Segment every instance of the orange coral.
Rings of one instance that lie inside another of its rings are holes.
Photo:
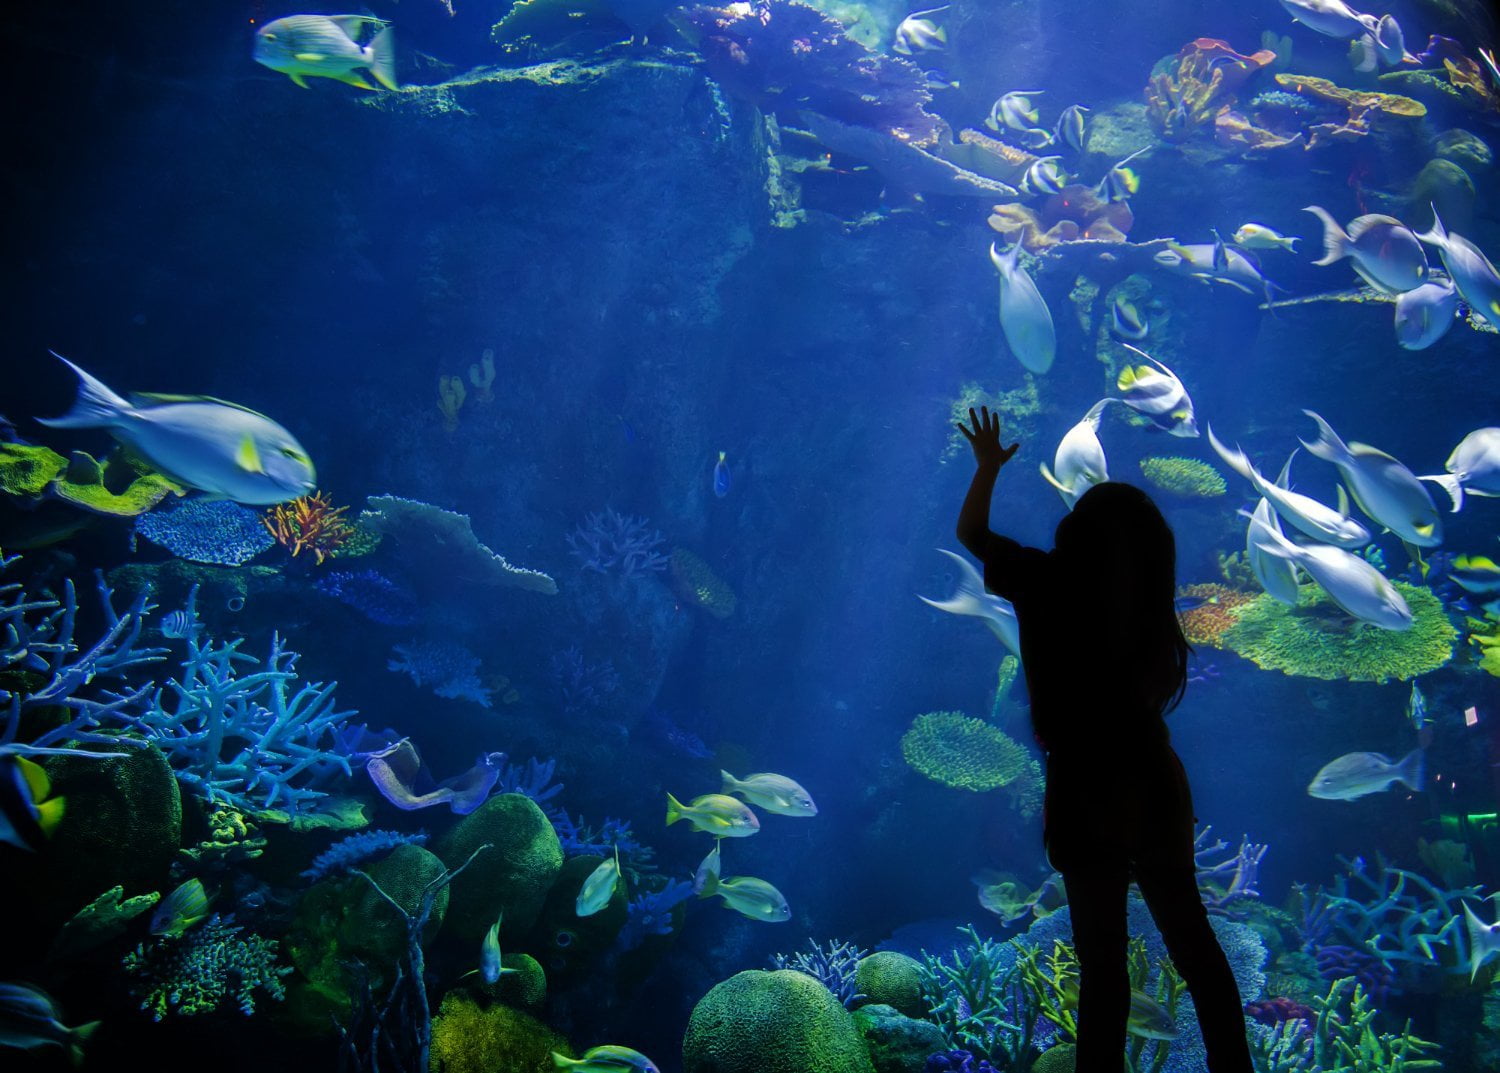
[[[1191,645],[1204,645],[1215,648],[1224,648],[1222,636],[1238,620],[1232,613],[1234,609],[1251,601],[1255,595],[1215,583],[1186,585],[1179,589],[1179,596],[1204,600],[1198,606],[1179,612],[1179,618],[1186,638]]]
[[[1039,208],[1016,204],[996,205],[988,220],[989,226],[1011,242],[1019,241],[1026,251],[1036,254],[1060,243],[1081,239],[1123,243],[1134,222],[1132,213],[1126,201],[1111,202],[1101,199],[1093,187],[1072,183],[1042,202]]]
[[[1183,141],[1196,130],[1210,124],[1218,113],[1232,104],[1240,87],[1258,71],[1275,61],[1276,53],[1264,49],[1249,55],[1239,54],[1221,39],[1198,38],[1184,46],[1175,57],[1168,57],[1155,67],[1145,90],[1148,119],[1161,137],[1168,141]]]
[[[260,520],[269,533],[295,557],[305,550],[311,552],[319,565],[356,533],[354,527],[342,518],[348,506],[334,508],[326,493],[317,492],[270,508]]]

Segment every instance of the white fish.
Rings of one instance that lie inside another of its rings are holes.
[[[1054,138],[1057,144],[1064,145],[1076,152],[1082,152],[1086,138],[1086,118],[1091,110],[1083,106],[1074,104],[1069,106],[1063,110],[1055,127]]]
[[[757,877],[743,876],[732,876],[721,879],[714,875],[709,875],[698,897],[720,896],[726,907],[734,910],[751,919],[769,923],[783,922],[791,918],[791,910],[783,895],[770,883]]]
[[[151,462],[160,471],[190,487],[245,504],[271,505],[295,499],[316,490],[316,474],[306,451],[286,429],[268,417],[238,405],[206,397],[135,395],[128,401],[70,361],[54,354],[80,377],[80,391],[73,409],[59,418],[38,419],[41,424],[57,428],[103,428]]]
[[[1350,800],[1386,790],[1399,781],[1413,791],[1420,791],[1424,773],[1423,749],[1417,748],[1394,764],[1386,755],[1372,752],[1353,752],[1335,759],[1319,770],[1306,790],[1311,797],[1328,800]]]
[[[1298,568],[1293,561],[1265,553],[1258,545],[1273,542],[1273,538],[1261,531],[1267,530],[1277,535],[1283,535],[1278,516],[1268,499],[1262,497],[1250,517],[1246,537],[1246,557],[1258,582],[1275,599],[1289,606],[1297,606],[1299,602]],[[1296,452],[1292,451],[1276,483],[1277,488],[1289,489],[1290,467]]]
[[[1369,542],[1371,535],[1363,525],[1348,516],[1347,503],[1343,488],[1339,488],[1339,510],[1334,509],[1310,497],[1267,482],[1241,450],[1228,448],[1217,439],[1209,426],[1208,439],[1215,450],[1229,467],[1249,481],[1259,494],[1268,500],[1279,515],[1300,531],[1317,540],[1343,548],[1359,547]]]
[[[716,838],[713,850],[708,853],[695,871],[693,886],[694,892],[701,895],[705,887],[716,884],[721,872],[721,854],[720,850],[721,840]]]
[[[623,879],[620,868],[618,848],[616,845],[613,858],[608,858],[595,868],[585,880],[575,901],[576,916],[587,917],[596,914],[607,906],[618,889],[622,889]]]
[[[1040,157],[1028,167],[1022,179],[1021,191],[1035,195],[1053,195],[1058,193],[1067,185],[1068,176],[1058,162],[1061,158],[1057,156]]]
[[[1300,241],[1300,236],[1284,236],[1270,227],[1257,223],[1249,222],[1238,228],[1232,236],[1234,243],[1245,249],[1280,249],[1296,253],[1296,243]]]
[[[1486,924],[1472,911],[1467,902],[1463,902],[1470,948],[1471,978],[1472,983],[1483,964],[1500,949],[1500,920],[1493,924]],[[1487,900],[1494,899],[1493,895]]]
[[[496,922],[490,926],[481,944],[480,966],[478,972],[487,984],[495,985],[505,974],[516,974],[519,970],[504,967],[499,941],[499,935],[502,924],[501,916],[497,916]]]
[[[1253,296],[1260,296],[1269,302],[1271,284],[1261,273],[1256,263],[1239,250],[1213,243],[1184,244],[1175,242],[1153,254],[1153,261],[1162,268],[1209,283],[1219,282]],[[1221,267],[1215,267],[1216,255],[1221,252],[1225,264]]]
[[[1347,257],[1355,271],[1372,287],[1386,293],[1399,294],[1419,286],[1426,278],[1428,266],[1425,254],[1417,235],[1395,218],[1379,214],[1367,214],[1352,220],[1346,232],[1321,206],[1311,205],[1303,209],[1319,219],[1324,228],[1324,257],[1312,263],[1320,266],[1332,264]]]
[[[1411,628],[1413,616],[1404,599],[1387,578],[1361,556],[1327,544],[1297,545],[1282,535],[1264,531],[1261,535],[1267,538],[1259,546],[1269,554],[1283,556],[1305,570],[1338,606],[1357,619],[1388,630],[1401,631]]]
[[[1038,118],[1038,112],[1030,98],[1041,95],[1043,91],[1011,91],[998,98],[993,104],[988,117],[985,122],[990,129],[997,131],[1008,129],[1019,131],[1026,131],[1034,128]]]
[[[1019,264],[1020,244],[1013,245],[1003,256],[992,242],[990,256],[999,274],[999,318],[1003,333],[1011,350],[1023,367],[1032,373],[1043,374],[1049,370],[1055,357],[1056,343],[1055,329],[1050,311],[1030,276]]]
[[[1014,609],[1008,600],[986,591],[982,577],[969,561],[956,553],[943,549],[935,549],[954,561],[958,566],[959,576],[954,594],[945,600],[936,600],[918,595],[919,599],[930,606],[951,614],[981,618],[1006,648],[1019,659],[1019,628]]]
[[[785,776],[773,773],[754,773],[741,780],[726,772],[721,770],[722,794],[737,795],[768,812],[793,817],[811,817],[817,815],[817,808],[809,793],[795,781]]]
[[[1328,423],[1312,410],[1303,413],[1316,422],[1320,434],[1314,442],[1301,441],[1303,446],[1315,456],[1331,463],[1338,468],[1353,499],[1363,512],[1414,547],[1433,547],[1441,544],[1443,535],[1441,517],[1428,492],[1414,473],[1397,459],[1371,446],[1359,443],[1345,444]]]
[[[268,68],[286,74],[299,86],[307,89],[306,77],[327,77],[366,89],[375,89],[358,72],[366,69],[385,89],[398,89],[394,71],[394,41],[390,25],[382,20],[362,15],[319,15],[301,14],[277,19],[261,27],[255,36],[254,59]],[[381,27],[367,46],[361,46],[357,40],[368,24]]]
[[[1500,328],[1500,273],[1484,254],[1469,240],[1455,233],[1451,234],[1446,231],[1435,209],[1432,205],[1434,220],[1431,230],[1419,236],[1420,240],[1438,247],[1443,265],[1463,298],[1473,311],[1493,327]]]
[[[1095,196],[1102,200],[1113,202],[1125,201],[1139,191],[1140,184],[1139,175],[1132,169],[1126,166],[1130,161],[1148,151],[1150,145],[1130,154],[1110,167],[1094,189]]]
[[[1396,66],[1403,63],[1416,64],[1421,62],[1406,49],[1403,30],[1393,15],[1387,13],[1380,18],[1372,37],[1375,48],[1382,62],[1388,66]]]
[[[1341,0],[1281,0],[1282,5],[1295,21],[1319,33],[1336,38],[1347,38],[1373,31],[1376,24],[1372,17],[1360,14]]]
[[[1500,497],[1500,427],[1486,427],[1471,432],[1455,448],[1445,464],[1446,474],[1425,476],[1420,479],[1437,483],[1448,493],[1452,501],[1452,512],[1462,509],[1464,493],[1488,497]]]
[[[1431,280],[1400,295],[1395,304],[1394,324],[1398,344],[1406,350],[1425,350],[1444,336],[1455,321],[1459,306],[1459,296],[1451,280]]]
[[[909,56],[922,52],[943,51],[947,46],[947,31],[936,16],[946,15],[949,9],[946,5],[941,7],[912,13],[902,20],[895,32],[893,51],[902,55]]]
[[[1145,338],[1149,330],[1148,323],[1135,304],[1122,295],[1117,295],[1112,302],[1111,334],[1118,340],[1140,341]]]
[[[1061,439],[1054,455],[1053,469],[1049,470],[1044,462],[1040,466],[1041,474],[1061,494],[1070,511],[1080,496],[1094,485],[1108,480],[1107,461],[1097,432],[1103,411],[1107,404],[1120,401],[1113,398],[1105,398],[1096,403]]]
[[[1122,393],[1121,401],[1132,409],[1150,418],[1154,424],[1175,436],[1195,439],[1198,435],[1192,400],[1180,379],[1168,367],[1129,343],[1121,345],[1156,366],[1125,366],[1118,376],[1117,387]]]

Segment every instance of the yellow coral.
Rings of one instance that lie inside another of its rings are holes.
[[[728,584],[714,572],[702,558],[680,546],[672,551],[670,570],[674,591],[681,600],[720,619],[726,619],[734,613],[738,600]]]
[[[1185,498],[1210,498],[1225,495],[1228,487],[1223,477],[1210,465],[1199,460],[1181,456],[1155,456],[1139,460],[1144,479],[1160,490]]]
[[[551,1052],[556,1051],[570,1057],[574,1054],[565,1040],[540,1021],[523,1012],[503,1005],[481,1006],[466,991],[456,990],[446,994],[432,1023],[431,1073],[541,1073],[552,1070]]]
[[[1034,762],[1022,745],[985,721],[967,717],[958,712],[935,712],[918,716],[901,740],[902,754],[907,763],[922,775],[950,787],[982,792],[1000,788],[1028,775]],[[1022,794],[1019,799],[1023,803],[1030,794]]]
[[[466,399],[466,390],[462,380],[456,376],[440,376],[438,383],[438,409],[442,417],[445,431],[451,433],[456,431],[459,413]]]

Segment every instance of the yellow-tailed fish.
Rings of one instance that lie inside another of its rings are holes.
[[[1426,488],[1414,473],[1395,458],[1373,447],[1358,442],[1346,444],[1323,418],[1311,410],[1303,410],[1318,426],[1318,437],[1314,442],[1300,441],[1309,452],[1337,467],[1353,499],[1363,512],[1414,547],[1435,547],[1443,541],[1443,529],[1441,516]]]
[[[382,20],[364,15],[321,15],[301,14],[277,19],[260,28],[255,37],[254,60],[271,69],[286,74],[299,86],[307,88],[306,77],[330,78],[364,89],[374,89],[359,72],[366,69],[384,88],[397,89],[394,66],[394,41],[390,25]],[[371,26],[378,28],[368,45],[360,45],[358,38]]]
[[[1324,257],[1312,263],[1320,266],[1333,264],[1347,257],[1357,274],[1375,289],[1392,294],[1399,294],[1418,286],[1426,279],[1428,268],[1426,256],[1418,237],[1397,219],[1382,214],[1367,214],[1352,220],[1346,232],[1321,206],[1311,205],[1303,209],[1322,222],[1324,230]]]
[[[200,880],[195,878],[185,882],[160,901],[151,917],[150,930],[153,935],[172,937],[180,936],[207,917],[211,900]]]
[[[1297,236],[1286,236],[1267,226],[1258,223],[1250,222],[1238,228],[1233,234],[1232,239],[1240,247],[1246,249],[1280,249],[1296,253],[1296,245],[1301,239]]]
[[[751,876],[732,876],[721,879],[711,873],[706,877],[698,897],[718,896],[723,899],[725,906],[751,919],[766,922],[782,922],[790,919],[791,911],[783,895],[767,881]]]
[[[1435,206],[1432,206],[1434,221],[1432,229],[1418,237],[1421,241],[1437,246],[1444,266],[1460,294],[1473,312],[1493,327],[1500,328],[1500,272],[1482,251],[1465,237],[1445,230]]]
[[[985,869],[975,874],[971,879],[977,889],[979,905],[1008,923],[1031,914],[1030,893],[1023,885],[992,870]]]
[[[1127,1028],[1129,1034],[1143,1039],[1169,1041],[1178,1038],[1180,1032],[1168,1011],[1155,999],[1138,989],[1132,989]],[[1079,989],[1077,978],[1069,976],[1061,985],[1062,1006],[1066,1009],[1077,1009]]]
[[[659,1073],[658,1067],[645,1055],[630,1048],[617,1045],[605,1045],[589,1049],[581,1059],[573,1059],[552,1051],[553,1066],[558,1069],[571,1069],[579,1073]]]
[[[306,451],[286,429],[268,417],[238,405],[208,397],[137,394],[126,400],[72,362],[54,354],[80,378],[80,393],[72,410],[58,418],[38,419],[41,424],[56,428],[104,428],[169,477],[195,489],[249,505],[271,505],[295,499],[316,490],[316,474]]]
[[[697,797],[688,805],[684,805],[668,792],[668,802],[665,822],[668,827],[680,820],[686,820],[697,830],[720,837],[747,837],[759,831],[759,820],[743,801],[721,794],[710,794]]]
[[[1416,351],[1428,348],[1447,334],[1459,312],[1459,295],[1451,280],[1431,280],[1398,296],[1395,304],[1394,325],[1398,344],[1404,349]]]
[[[599,912],[608,905],[616,890],[622,888],[623,880],[619,860],[617,845],[613,857],[605,860],[593,870],[585,880],[576,899],[575,907],[577,917],[587,917]]]
[[[773,773],[754,773],[740,781],[728,772],[720,770],[723,783],[722,793],[726,795],[737,795],[771,813],[796,817],[811,817],[817,814],[817,808],[809,793],[791,778]]]
[[[16,755],[0,755],[0,841],[30,851],[36,851],[55,830],[64,815],[65,797],[51,797],[51,784],[45,770],[35,762]]]

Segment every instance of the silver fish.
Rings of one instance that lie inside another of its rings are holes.
[[[1459,309],[1459,296],[1451,280],[1431,280],[1400,295],[1395,304],[1394,325],[1398,343],[1402,348],[1415,351],[1425,349],[1441,339],[1453,325]]]
[[[1319,33],[1336,38],[1347,38],[1370,32],[1375,28],[1375,20],[1354,10],[1341,0],[1280,0],[1283,7],[1295,21]]]
[[[1340,504],[1337,511],[1310,497],[1266,481],[1241,450],[1225,446],[1208,427],[1208,438],[1214,449],[1228,466],[1250,482],[1257,492],[1269,501],[1278,514],[1301,532],[1317,540],[1343,548],[1359,547],[1370,542],[1371,534],[1363,525],[1348,516],[1346,497],[1341,485],[1339,489]]]
[[[1093,485],[1108,480],[1107,461],[1097,432],[1103,411],[1108,404],[1119,400],[1108,398],[1099,400],[1064,436],[1055,452],[1053,469],[1049,470],[1045,463],[1040,464],[1041,474],[1061,495],[1070,510],[1081,496]]]
[[[1145,338],[1149,331],[1147,322],[1136,306],[1125,297],[1117,295],[1111,305],[1111,334],[1118,340],[1139,341]]]
[[[1306,790],[1311,797],[1328,800],[1350,800],[1389,789],[1395,783],[1400,782],[1413,791],[1421,791],[1424,774],[1424,751],[1419,747],[1395,763],[1383,754],[1371,752],[1352,752],[1333,760],[1317,772]]]
[[[1407,709],[1408,718],[1414,730],[1420,731],[1429,723],[1425,699],[1416,682],[1413,681],[1409,697]]]
[[[981,576],[966,558],[945,549],[936,549],[956,563],[960,572],[954,594],[945,600],[936,600],[918,595],[919,599],[933,608],[955,615],[978,617],[983,620],[1005,647],[1019,659],[1019,627],[1013,606],[1010,602],[986,590]]]
[[[1467,435],[1451,453],[1445,465],[1447,474],[1425,476],[1420,479],[1436,483],[1448,493],[1452,501],[1452,512],[1461,510],[1465,493],[1488,497],[1500,497],[1500,427],[1486,427],[1474,431]]]
[[[1258,546],[1268,554],[1288,559],[1306,571],[1338,606],[1355,618],[1387,630],[1404,631],[1412,627],[1413,615],[1405,600],[1386,577],[1360,555],[1326,544],[1296,544],[1276,533],[1265,531],[1259,535],[1264,538]]]
[[[1215,269],[1216,243],[1185,244],[1173,242],[1168,247],[1153,254],[1153,261],[1162,268],[1208,283],[1222,283],[1249,295],[1263,297],[1265,301],[1270,302],[1272,284],[1262,274],[1256,264],[1240,250],[1224,247],[1222,257],[1223,269]]]
[[[269,68],[288,75],[296,85],[307,88],[306,77],[327,77],[365,89],[375,89],[358,72],[366,69],[385,89],[398,89],[394,68],[394,41],[390,25],[382,20],[362,15],[323,15],[301,14],[277,19],[261,27],[256,34],[253,59]],[[367,47],[358,43],[358,37],[371,25],[379,28]]]
[[[1003,333],[1012,352],[1024,368],[1035,374],[1047,373],[1053,363],[1056,349],[1055,329],[1050,311],[1030,276],[1019,264],[1020,246],[1018,242],[1002,255],[992,242],[990,257],[999,274],[999,318]]]
[[[1265,553],[1260,545],[1274,542],[1275,536],[1284,536],[1277,513],[1268,499],[1263,496],[1250,516],[1246,537],[1246,557],[1257,580],[1272,597],[1283,604],[1294,607],[1298,606],[1300,597],[1297,565],[1290,560]],[[1291,463],[1296,454],[1295,450],[1286,462],[1275,486],[1284,489],[1288,487]]]
[[[741,780],[721,770],[722,794],[742,796],[746,801],[774,814],[796,817],[811,817],[817,815],[817,808],[809,793],[795,781],[785,776],[773,773],[754,773]]]
[[[1371,446],[1359,443],[1345,444],[1328,423],[1315,412],[1303,410],[1318,426],[1319,436],[1314,442],[1300,441],[1310,453],[1336,466],[1356,503],[1364,513],[1414,547],[1434,547],[1442,542],[1443,533],[1441,517],[1427,490],[1413,473],[1397,459]]]
[[[1432,205],[1434,220],[1431,230],[1419,236],[1421,241],[1437,246],[1445,269],[1470,309],[1493,327],[1500,328],[1500,273],[1481,250],[1461,235],[1447,233],[1435,209]]]
[[[83,1062],[83,1046],[101,1022],[93,1022],[72,1028],[62,1024],[61,1013],[52,997],[37,987],[20,982],[0,982],[0,1046],[30,1051],[52,1046],[58,1047],[66,1052],[72,1065],[76,1067]]]
[[[1395,218],[1379,214],[1366,214],[1351,221],[1346,232],[1321,206],[1311,205],[1303,209],[1318,218],[1324,228],[1324,257],[1312,263],[1316,265],[1329,265],[1347,257],[1355,271],[1373,288],[1391,294],[1399,294],[1418,286],[1426,279],[1428,267],[1426,256],[1417,235]]]
[[[1300,241],[1300,237],[1283,235],[1271,228],[1254,222],[1248,222],[1237,229],[1232,236],[1234,243],[1245,249],[1281,249],[1291,252],[1296,252],[1296,244]]]

